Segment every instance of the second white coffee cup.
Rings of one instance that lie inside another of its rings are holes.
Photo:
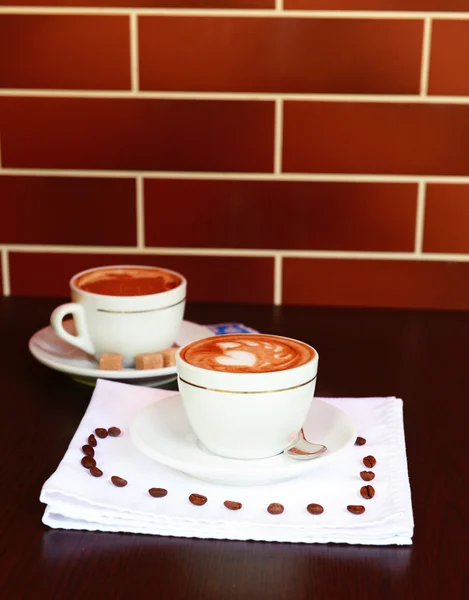
[[[102,353],[112,353],[123,354],[125,367],[135,365],[135,357],[139,354],[159,351],[170,347],[174,342],[181,327],[185,307],[186,281],[182,275],[165,269],[132,265],[119,265],[87,270],[77,274],[70,281],[70,286],[72,302],[61,305],[54,310],[51,316],[51,324],[56,334],[62,339],[99,359]],[[133,273],[140,272],[171,277],[175,288],[156,293],[143,293],[124,295],[92,292],[82,288],[80,282],[92,277],[105,277],[106,273]],[[69,315],[73,316],[77,332],[76,336],[69,333],[63,326],[63,319]]]

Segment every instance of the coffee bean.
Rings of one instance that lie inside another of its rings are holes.
[[[96,438],[92,433],[88,438],[88,444],[93,447],[95,447],[97,446],[97,442]]]
[[[151,488],[147,491],[152,497],[157,498],[165,497],[168,493],[166,489],[162,488]]]
[[[363,458],[363,463],[366,467],[371,468],[373,468],[376,464],[377,461],[376,460],[374,456],[370,455]]]
[[[90,468],[90,474],[95,477],[100,477],[103,475],[103,471],[98,468],[98,467],[95,466]]]
[[[199,494],[194,493],[189,496],[189,501],[193,504],[199,506],[200,506],[204,505],[207,501],[207,497],[204,496]]]
[[[362,446],[366,444],[366,439],[362,437],[359,436],[356,438],[355,445],[360,446]]]
[[[95,434],[101,439],[103,439],[107,437],[108,436],[108,432],[106,429],[102,428],[96,428],[95,430]]]
[[[90,456],[86,455],[81,459],[81,464],[87,469],[89,469],[96,466],[96,462],[95,459]]]
[[[127,480],[124,479],[118,476],[112,476],[111,478],[111,482],[117,487],[124,487],[128,484]]]
[[[362,487],[361,486],[360,492],[361,496],[366,499],[371,499],[373,498],[375,494],[375,490],[373,486],[371,485],[367,485]]]
[[[242,508],[242,504],[239,502],[226,500],[224,503],[224,505],[227,509],[232,510],[239,510]]]
[[[311,503],[306,507],[308,512],[311,514],[316,515],[322,514],[324,512],[324,508],[319,504]]]
[[[376,474],[371,471],[361,471],[360,473],[360,477],[365,481],[370,481],[374,479]]]
[[[112,437],[117,437],[121,434],[121,430],[117,427],[113,426],[108,429],[108,434]]]
[[[347,509],[350,513],[357,515],[360,515],[364,513],[365,511],[365,507],[361,505],[349,505],[348,504]]]
[[[272,503],[266,508],[269,513],[274,515],[281,514],[284,512],[284,508],[282,504],[278,503]]]
[[[95,452],[92,446],[87,444],[81,447],[84,454],[89,456],[92,457],[94,456]]]

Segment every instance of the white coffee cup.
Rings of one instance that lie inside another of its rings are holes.
[[[124,358],[124,366],[134,366],[136,355],[149,352],[157,352],[172,346],[181,327],[185,307],[186,281],[182,275],[173,271],[152,267],[129,265],[101,267],[80,272],[71,278],[70,286],[72,302],[61,305],[55,309],[51,315],[51,324],[58,337],[92,355],[98,359],[104,353],[115,353],[122,354]],[[139,295],[112,295],[92,292],[81,288],[79,282],[86,281],[89,276],[96,277],[105,276],[106,272],[119,273],[133,273],[143,277],[144,272],[149,272],[151,277],[160,273],[164,277],[170,277],[175,287],[162,292]],[[70,314],[74,318],[77,335],[72,335],[63,327],[63,318]]]
[[[270,457],[280,453],[290,444],[304,424],[314,396],[318,364],[318,354],[311,346],[289,338],[259,334],[240,334],[236,336],[218,336],[207,338],[202,341],[217,343],[243,336],[255,341],[261,339],[284,340],[301,344],[310,352],[309,359],[296,367],[264,372],[249,372],[249,367],[243,372],[227,372],[195,365],[188,361],[188,351],[191,346],[196,353],[196,341],[179,349],[176,356],[179,389],[185,411],[199,442],[212,453],[225,457],[237,459],[258,459]]]

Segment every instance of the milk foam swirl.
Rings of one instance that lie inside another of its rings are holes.
[[[191,343],[181,351],[181,358],[196,367],[219,371],[241,373],[256,373],[278,371],[297,367],[313,359],[316,352],[309,346],[298,341],[283,337],[260,334],[234,334],[208,338]]]

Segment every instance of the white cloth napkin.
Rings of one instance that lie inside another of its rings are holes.
[[[367,439],[367,445],[350,447],[338,454],[337,458],[295,479],[273,485],[244,487],[207,483],[163,466],[144,455],[133,446],[128,430],[130,422],[143,407],[175,393],[166,391],[99,380],[87,410],[58,468],[43,486],[40,500],[47,505],[43,518],[45,524],[54,528],[128,532],[187,537],[288,542],[370,544],[412,544],[413,518],[405,448],[402,407],[402,400],[395,398],[347,398],[323,399],[347,413],[355,423],[357,433]],[[95,479],[79,464],[83,455],[81,448],[95,428],[117,426],[123,431],[121,437],[98,440],[97,455],[99,465],[106,475]],[[372,483],[377,493],[372,500],[364,500],[358,491],[364,483],[358,473],[365,469],[361,459],[368,454],[376,456],[375,479]],[[210,500],[203,506],[194,506],[187,500],[191,493],[203,494]],[[280,515],[270,515],[265,508],[274,501],[284,505],[285,511]],[[169,491],[165,498],[153,498],[147,493],[150,487],[163,487]],[[319,516],[309,514],[305,508],[308,503],[320,503],[325,511]],[[365,504],[366,512],[361,515],[350,514],[345,507],[350,504]],[[109,481],[112,474],[128,479],[129,485],[118,489]],[[244,507],[238,511],[231,511],[222,506],[225,500],[241,501]]]

